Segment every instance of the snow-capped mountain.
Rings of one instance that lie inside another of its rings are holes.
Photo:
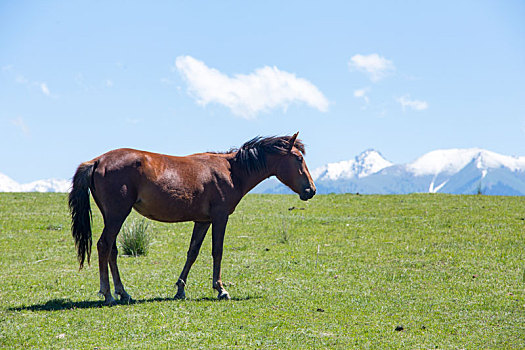
[[[346,192],[376,194],[387,194],[425,192],[437,192],[461,194],[470,194],[479,193],[497,195],[525,195],[525,157],[515,157],[503,155],[477,148],[470,149],[452,149],[431,151],[410,163],[396,165],[383,158],[379,152],[372,150],[365,151],[352,160],[328,164],[316,169],[311,172],[317,187],[318,193],[342,193]],[[256,187],[255,192],[266,193],[291,193],[286,187],[276,181],[271,180]]]
[[[471,185],[474,185],[476,191],[490,190],[499,184],[503,185],[510,180],[505,174],[518,179],[525,180],[523,177],[525,173],[525,157],[514,157],[502,155],[481,149],[474,148],[472,149],[457,149],[441,150],[430,152],[419,158],[414,162],[406,165],[408,171],[419,177],[432,176],[432,179],[429,185],[428,192],[437,192],[441,190],[454,193],[474,190]],[[470,188],[464,187],[470,182]]]
[[[68,192],[71,185],[71,181],[65,180],[55,179],[39,180],[29,183],[24,184],[20,184],[7,176],[1,173],[0,174],[0,192]]]
[[[476,167],[480,169],[484,169],[505,167],[512,171],[516,171],[521,169],[525,169],[525,157],[515,157],[502,155],[489,151],[477,148],[470,149],[453,149],[432,151],[422,156],[412,163],[407,165],[412,172],[416,175],[433,175],[441,173],[446,173],[450,174],[457,173],[474,159],[476,160]]]
[[[352,160],[343,161],[335,163],[330,163],[314,170],[311,174],[314,180],[331,180],[357,178],[362,178],[377,172],[394,164],[387,160],[377,151],[370,149],[363,152]]]

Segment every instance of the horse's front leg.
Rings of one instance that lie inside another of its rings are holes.
[[[195,222],[192,235],[189,249],[188,249],[186,262],[179,278],[177,282],[178,290],[175,299],[185,299],[185,288],[188,274],[199,253],[203,240],[208,230],[211,223],[209,222]]]
[[[221,278],[221,263],[223,251],[223,244],[224,240],[225,230],[228,220],[228,215],[223,215],[216,218],[212,219],[212,245],[213,267],[213,288],[218,291],[218,300],[229,300],[230,298],[229,293],[224,289]]]

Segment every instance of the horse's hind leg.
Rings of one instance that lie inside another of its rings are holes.
[[[109,275],[108,266],[117,235],[127,215],[117,219],[111,219],[105,218],[105,226],[101,236],[97,243],[97,247],[99,258],[100,289],[99,293],[104,296],[106,305],[111,305],[117,303],[111,294],[109,279]],[[116,267],[117,267],[116,258],[110,263]]]
[[[132,298],[125,290],[120,278],[120,276],[117,264],[117,259],[118,251],[116,242],[116,238],[115,240],[110,254],[109,260],[109,264],[113,279],[114,284],[115,294],[120,296],[120,301],[129,303],[132,302]]]

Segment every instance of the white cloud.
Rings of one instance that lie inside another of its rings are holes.
[[[29,136],[30,132],[28,127],[22,117],[18,117],[15,119],[11,120],[11,123],[15,126],[21,131],[23,135],[28,136]]]
[[[237,74],[231,77],[213,68],[208,67],[205,63],[190,56],[178,56],[174,65],[187,82],[189,91],[196,99],[198,103],[205,106],[210,103],[218,103],[230,108],[233,113],[245,118],[254,118],[258,113],[280,107],[286,110],[291,103],[302,102],[323,112],[328,110],[329,102],[319,89],[306,79],[296,77],[294,74],[280,70],[276,67],[262,67],[247,75]]]
[[[111,88],[109,87],[113,87],[114,84],[112,80],[108,79],[106,79],[105,83],[106,87]]]
[[[28,79],[21,75],[19,75],[15,78],[15,82],[19,84],[29,84],[29,83]]]
[[[47,85],[47,83],[43,82],[36,81],[32,81],[28,79],[22,75],[17,75],[15,79],[15,83],[25,85],[33,89],[37,88],[45,95],[49,97],[57,97],[53,95],[52,95]]]
[[[369,98],[367,95],[370,89],[368,88],[364,88],[362,89],[358,89],[354,91],[354,97],[359,99],[363,99],[367,105],[368,104],[370,103]]]
[[[357,54],[352,56],[348,64],[351,70],[355,70],[366,73],[369,77],[371,81],[376,82],[380,80],[395,70],[393,62],[377,54],[365,55]]]
[[[47,96],[51,96],[51,94],[49,88],[48,88],[46,83],[40,83],[40,87],[42,92],[43,93]]]
[[[415,100],[411,99],[409,95],[407,95],[397,98],[397,102],[402,106],[403,110],[404,111],[405,111],[407,107],[408,107],[414,110],[419,111],[424,110],[428,108],[428,103],[425,101]]]

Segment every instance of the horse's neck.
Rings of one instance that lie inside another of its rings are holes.
[[[265,169],[247,174],[239,168],[233,168],[232,174],[237,180],[237,186],[239,186],[243,196],[264,180],[275,174],[273,174],[269,169]]]
[[[269,171],[265,170],[267,171],[262,171],[255,174],[252,174],[248,176],[243,179],[243,196],[260,183],[271,176],[272,175]]]

